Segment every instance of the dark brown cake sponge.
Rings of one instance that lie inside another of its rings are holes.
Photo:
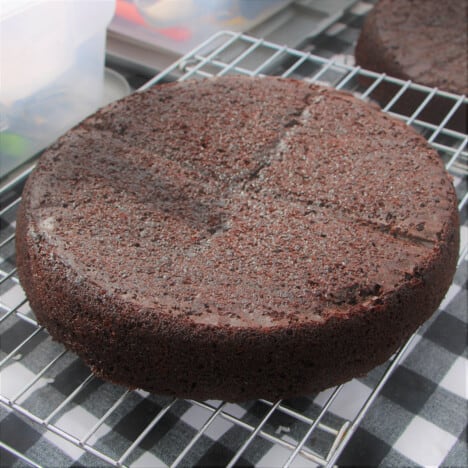
[[[125,386],[182,397],[236,401],[259,397],[276,399],[314,392],[348,380],[385,361],[437,307],[451,282],[458,252],[458,218],[456,196],[438,155],[410,128],[346,94],[297,81],[274,78],[226,77],[164,85],[131,96],[96,113],[67,134],[42,155],[25,188],[17,220],[17,262],[20,279],[40,323],[58,340],[81,356],[99,376]]]
[[[453,0],[449,1],[431,0],[380,0],[366,17],[355,50],[356,63],[367,69],[434,88],[453,93],[457,95],[468,95],[468,0]],[[456,102],[436,95],[427,105],[419,117],[438,124]],[[422,102],[427,94],[413,90],[408,90],[392,110],[408,115],[412,114]],[[372,96],[386,104],[399,88],[388,83],[379,86]],[[466,132],[467,128],[466,114],[467,106],[463,104],[450,122],[450,126],[460,131]]]

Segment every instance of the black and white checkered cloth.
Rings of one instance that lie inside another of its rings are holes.
[[[147,467],[171,465],[210,418],[221,402],[208,402],[201,404],[152,395],[140,391],[126,392],[123,388],[89,377],[90,373],[81,361],[54,342],[44,330],[40,330],[2,368],[0,394],[12,398],[49,363],[60,356],[50,369],[39,376],[33,386],[14,402],[24,411],[12,410],[6,405],[0,405],[0,466],[28,466],[28,462],[11,453],[13,449],[31,461],[44,466],[104,466],[106,461],[95,452],[106,455],[111,460],[119,460],[155,417],[162,416],[123,461],[125,465]],[[407,351],[404,361],[398,366],[365,416],[338,461],[339,466],[467,466],[467,445],[467,294],[468,262],[466,258],[461,260],[455,279],[438,311],[419,331]],[[223,407],[224,417],[217,417],[183,459],[181,466],[225,466],[250,434],[248,427],[257,427],[272,407],[268,402],[253,401],[243,404],[228,404]],[[352,52],[363,18],[373,3],[361,1],[325,32],[307,43],[305,47],[317,55],[342,59],[346,63],[352,63]],[[332,390],[284,402],[295,414],[275,410],[261,429],[291,443],[301,439]],[[322,422],[324,426],[339,427],[344,421],[353,419],[375,386],[382,373],[380,367],[365,377],[349,382],[334,401]],[[0,323],[0,360],[11,353],[37,329],[29,307],[27,303],[18,308],[19,316],[13,313]],[[4,275],[12,270],[15,264],[14,241],[6,241],[14,232],[17,205],[5,210],[20,195],[22,184],[18,184],[0,200],[1,217],[0,244],[0,270]],[[290,449],[257,436],[237,462],[240,466],[281,466],[290,454]],[[0,313],[5,314],[23,302],[24,294],[14,275],[0,284]],[[334,437],[325,430],[317,430],[309,443],[318,451]],[[466,193],[467,180],[457,176],[454,181],[460,199]],[[465,245],[468,235],[468,219],[465,211],[461,216],[461,236]],[[315,466],[313,461],[298,456],[291,466]],[[88,383],[65,406],[59,407],[84,381]],[[87,444],[86,450],[67,440],[67,433]],[[55,431],[47,430],[44,423],[54,422]],[[94,430],[95,425],[105,416],[105,421]],[[303,422],[295,416],[298,412],[303,416]]]

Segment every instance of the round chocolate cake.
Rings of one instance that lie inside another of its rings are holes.
[[[355,51],[356,62],[364,68],[420,84],[457,94],[468,94],[468,56],[467,52],[468,36],[467,18],[468,12],[468,0],[380,0],[366,18]],[[438,97],[432,99],[422,114],[424,119],[433,121],[439,116],[439,122],[455,103],[455,101]],[[406,105],[403,113],[410,114],[415,111],[427,94],[407,91],[398,106]],[[458,114],[452,120],[456,127],[463,127],[461,131],[466,131],[466,106],[462,106]],[[388,100],[396,93],[390,84],[387,88],[383,85],[378,88],[377,99],[384,101]]]
[[[451,282],[458,254],[458,218],[456,196],[438,155],[416,132],[373,107],[343,93],[303,82],[273,78],[226,77],[161,85],[111,104],[70,131],[42,155],[26,185],[17,221],[17,262],[20,279],[40,323],[59,341],[79,355],[101,377],[126,386],[181,397],[238,401],[259,397],[275,399],[316,392],[365,373],[388,358],[438,306]]]

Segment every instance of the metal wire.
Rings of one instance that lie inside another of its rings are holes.
[[[20,460],[31,466],[35,468],[41,468],[41,466],[36,463],[32,460],[20,452],[19,452],[10,446],[1,441],[0,442],[0,448],[1,448],[13,455]]]
[[[284,465],[285,468],[288,468],[291,464],[313,432],[316,428],[341,390],[341,387],[337,387],[333,392],[325,404],[324,404],[320,413],[313,423],[311,425],[301,440]]]
[[[397,367],[406,351],[410,346],[416,335],[414,333],[396,355],[375,387],[365,402],[360,409],[359,412],[342,438],[335,450],[327,461],[326,467],[329,468],[333,467],[346,444],[350,439],[375,399],[395,368]]]
[[[456,175],[468,173],[467,136],[446,126],[459,107],[468,104],[467,98],[365,70],[267,41],[231,32],[222,32],[215,35],[148,82],[141,91],[169,78],[176,70],[182,73],[181,79],[197,78],[238,73],[254,76],[265,74],[276,74],[283,77],[301,76],[301,70],[311,65],[314,73],[302,78],[312,82],[325,82],[337,89],[351,90],[362,99],[369,99],[378,86],[384,83],[391,83],[398,89],[383,110],[427,133],[429,143],[445,156],[446,168]],[[411,338],[389,363],[368,397],[352,420],[341,420],[333,424],[324,421],[335,398],[342,392],[346,392],[346,385],[335,388],[321,405],[318,415],[311,417],[281,402],[258,401],[267,408],[262,418],[256,423],[248,422],[230,413],[225,401],[218,404],[187,400],[186,404],[208,411],[209,415],[202,425],[180,450],[170,466],[180,466],[215,422],[222,419],[247,432],[247,436],[237,451],[233,454],[228,466],[234,466],[258,438],[286,449],[289,453],[284,466],[290,466],[300,455],[305,460],[324,466],[333,466],[381,389],[411,344]],[[60,428],[53,421],[80,396],[95,378],[91,373],[78,383],[55,408],[42,418],[27,408],[24,402],[40,379],[54,371],[68,352],[62,349],[10,396],[0,390],[0,403],[10,411],[14,411],[40,427],[113,466],[126,466],[142,443],[168,413],[173,411],[178,400],[169,400],[119,455],[105,453],[104,449],[98,448],[92,438],[99,430],[119,409],[127,404],[132,391],[123,391],[110,402],[103,414],[80,435]],[[0,306],[5,312],[0,319],[2,326],[13,320],[35,328],[0,361],[0,371],[13,359],[17,360],[24,346],[32,347],[35,337],[43,330],[34,319],[19,310],[27,303],[23,296],[13,305],[5,302],[0,289]],[[282,414],[305,426],[306,430],[297,440],[270,433],[267,425],[276,414]],[[422,120],[422,112],[435,96],[442,96],[453,103],[450,111],[438,125]],[[409,88],[422,92],[425,96],[411,115],[402,115],[392,110]],[[0,188],[0,195],[6,194],[23,182],[30,173],[29,169]],[[18,284],[15,267],[4,270],[3,265],[0,269],[0,285],[5,286],[8,281]],[[331,439],[324,453],[317,450],[312,439],[319,432]],[[39,466],[27,457],[0,441],[0,447],[32,466]],[[17,198],[0,210],[0,217],[14,212],[21,198]],[[10,248],[15,233],[7,232],[0,243],[0,249]],[[253,59],[259,51],[270,52],[260,54],[262,58],[249,68],[246,59]],[[459,210],[463,209],[468,201],[467,193],[461,195]],[[468,245],[461,249],[460,263],[467,254]],[[369,82],[364,88],[359,77],[367,77]],[[328,83],[327,76],[335,75]]]
[[[217,410],[213,412],[209,418],[200,429],[197,433],[192,439],[185,447],[171,465],[171,468],[175,468],[183,459],[200,438],[221,413],[227,404],[224,401],[218,408]]]
[[[291,451],[295,449],[296,445],[266,431],[261,430],[255,435],[267,441],[283,447]],[[219,416],[228,421],[250,432],[255,431],[256,426],[248,423],[239,418],[224,411],[220,411]],[[300,451],[301,456],[309,460],[322,465],[327,461],[321,455],[303,446]],[[280,404],[276,406],[276,409],[292,416],[296,415],[298,421],[306,422],[309,425],[314,423],[314,420],[287,408],[280,402]],[[337,436],[339,435],[343,428],[335,429],[319,424],[318,427],[328,433]],[[191,401],[191,403],[214,412],[217,410],[206,402]],[[258,400],[272,406],[273,406],[273,403],[262,400]],[[347,425],[346,421],[343,425]]]
[[[272,414],[273,414],[280,404],[280,400],[274,404],[260,422],[255,428],[247,439],[238,450],[227,465],[227,468],[232,468],[239,459],[248,446],[266,423],[269,419]]]
[[[0,249],[2,248],[7,244],[15,239],[15,234],[11,234],[5,239],[1,242],[0,243]]]
[[[14,307],[7,312],[1,317],[0,318],[0,323],[7,319],[12,315],[18,312],[19,308],[20,308],[27,303],[27,299],[23,299],[22,301],[15,305],[15,307]],[[10,275],[6,275],[4,279],[8,279]]]
[[[138,445],[146,436],[151,430],[163,417],[171,408],[175,404],[176,400],[174,399],[168,403],[157,415],[146,427],[127,449],[117,462],[117,466],[123,466],[123,463],[130,455]]]
[[[7,280],[12,279],[14,278],[14,274],[15,276],[17,270],[16,267],[11,270],[11,271],[7,273],[3,272],[0,271],[0,275],[4,275],[0,280],[0,285],[7,281]],[[3,316],[0,320],[0,323],[2,319],[3,321]],[[15,310],[17,308],[16,306]]]

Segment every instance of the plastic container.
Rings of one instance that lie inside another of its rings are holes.
[[[47,146],[68,129],[98,108],[102,100],[103,86],[106,30],[114,12],[115,0],[75,0],[59,1],[37,0],[0,0],[0,176],[4,176],[33,155]]]

